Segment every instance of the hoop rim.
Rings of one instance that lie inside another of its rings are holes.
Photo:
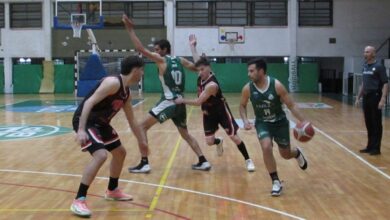
[[[74,22],[73,23],[72,21],[71,26],[73,30],[73,37],[76,38],[81,38],[81,30],[82,30],[84,25],[83,23],[79,23],[76,21]]]

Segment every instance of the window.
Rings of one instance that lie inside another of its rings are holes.
[[[232,25],[247,25],[247,20],[248,16],[247,9],[247,2],[216,2],[215,16],[216,21],[216,25],[223,25],[227,26]]]
[[[129,5],[128,3],[120,2],[111,2],[109,3],[103,2],[102,7],[102,9],[104,17],[104,24],[106,27],[111,26],[123,26],[122,21],[122,16],[124,13],[129,11]]]
[[[164,1],[154,2],[133,2],[125,1],[121,2],[117,2],[103,2],[103,9],[104,20],[105,26],[118,27],[122,27],[123,25],[121,18],[124,13],[131,17],[137,26],[164,26]]]
[[[164,2],[133,2],[132,6],[132,10],[130,14],[130,15],[134,21],[137,25],[154,26],[163,26],[164,24]]]
[[[181,26],[181,25],[186,26],[205,26],[210,25],[210,20],[209,5],[211,5],[207,2],[177,2],[176,13],[177,18],[176,21],[176,25]]]
[[[253,3],[255,5],[252,7],[253,11],[253,20],[252,24],[254,25],[271,26],[286,26],[287,24],[287,0],[260,0],[262,1],[257,1]]]
[[[5,17],[4,10],[4,5],[2,2],[0,5],[0,28],[4,28],[5,26],[5,19],[4,15]]]
[[[331,0],[300,0],[299,3],[299,26],[332,26],[333,24],[333,1]]]
[[[182,0],[176,0],[176,25],[179,26],[247,26],[251,25],[264,26],[287,26],[288,20],[287,16],[288,4],[288,0],[244,0],[240,1],[236,0],[229,0],[225,1],[217,0],[200,1]]]
[[[12,28],[41,28],[42,26],[42,4],[40,3],[11,3],[10,6],[10,21],[11,19],[10,26]]]

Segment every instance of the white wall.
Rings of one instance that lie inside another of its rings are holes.
[[[334,0],[334,7],[333,27],[315,28],[302,27],[298,29],[298,47],[297,52],[299,56],[341,56],[345,57],[362,56],[363,49],[367,45],[372,45],[377,47],[388,38],[390,37],[390,0]],[[329,44],[329,37],[336,37],[336,44]],[[385,48],[377,55],[387,55],[387,48]]]
[[[332,27],[297,27],[297,56],[330,57],[361,57],[364,46],[369,44],[377,47],[390,36],[390,0],[334,0],[334,14]],[[292,54],[290,42],[289,30],[291,26],[288,27],[250,27],[245,28],[245,43],[236,45],[234,54],[232,53],[227,45],[218,43],[218,27],[193,27],[189,28],[177,27],[175,31],[174,54],[182,56],[191,56],[188,46],[188,35],[192,33],[197,35],[199,43],[199,48],[203,50],[208,56],[283,56]],[[336,38],[336,44],[329,44],[329,38]],[[384,48],[378,55],[387,55],[387,48]],[[289,0],[289,8],[291,8],[291,0]],[[290,9],[288,13],[292,13]],[[292,23],[291,19],[288,23]]]
[[[8,30],[2,32],[1,43],[4,55],[0,53],[0,56],[4,56],[5,53],[7,56],[14,57],[45,57],[45,52],[44,47],[45,43],[44,39],[44,32],[42,29],[38,30],[15,29],[13,30],[8,29]]]
[[[206,27],[184,28],[177,27],[175,31],[174,54],[178,56],[192,56],[188,44],[188,35],[193,34],[197,35],[198,45],[198,52],[200,53],[204,52],[208,56],[257,56],[261,55],[280,56],[285,56],[289,54],[288,28],[245,28],[245,43],[241,44],[235,44],[233,52],[230,48],[228,44],[219,44],[219,35],[217,27]]]

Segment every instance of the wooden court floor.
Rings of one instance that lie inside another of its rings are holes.
[[[309,168],[301,172],[295,160],[283,160],[274,149],[279,175],[283,181],[284,191],[281,197],[275,198],[270,196],[271,182],[263,164],[261,150],[254,131],[239,131],[256,166],[256,171],[250,174],[246,171],[243,158],[235,146],[221,130],[217,133],[224,138],[225,153],[221,158],[217,156],[215,147],[206,146],[202,129],[201,112],[198,107],[187,107],[189,131],[197,138],[206,157],[214,167],[208,172],[190,170],[191,164],[197,162],[197,158],[186,143],[181,139],[172,122],[167,122],[152,128],[148,134],[152,154],[149,158],[152,169],[150,174],[129,174],[126,167],[138,164],[139,154],[135,139],[131,133],[121,111],[111,122],[120,135],[122,142],[127,150],[127,156],[121,178],[120,187],[134,196],[134,202],[115,202],[105,201],[103,197],[107,185],[108,161],[102,168],[89,190],[88,203],[93,212],[93,219],[276,219],[390,219],[390,118],[384,118],[384,129],[382,143],[382,156],[371,156],[359,154],[358,150],[366,145],[366,133],[362,111],[350,105],[318,95],[308,94],[295,94],[294,99],[300,103],[322,103],[332,108],[303,108],[302,113],[316,126],[316,134],[312,141],[301,145],[309,161]],[[69,95],[3,95],[0,99],[1,107],[0,114],[0,219],[79,219],[71,214],[69,208],[79,184],[80,176],[86,164],[91,158],[88,153],[82,153],[74,140],[74,134],[70,129],[74,97]],[[142,102],[137,104],[134,109],[138,120],[142,119],[158,99],[160,94],[145,94]],[[239,94],[226,94],[234,116],[238,119]],[[35,108],[32,103],[54,103],[59,100],[60,107]],[[293,139],[292,145],[299,144]],[[253,111],[248,112],[253,119]],[[315,107],[321,105],[311,104]]]

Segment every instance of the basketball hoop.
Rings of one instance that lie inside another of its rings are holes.
[[[73,31],[73,37],[76,38],[81,38],[81,32],[83,25],[84,24],[79,23],[81,22],[75,21],[71,24]]]
[[[82,30],[84,25],[86,25],[86,14],[80,14],[74,13],[76,14],[71,14],[71,17],[70,24],[73,30],[73,37],[76,38],[81,38],[81,30]]]
[[[228,39],[227,42],[230,48],[230,51],[234,51],[234,47],[236,42],[238,41],[234,39]]]

